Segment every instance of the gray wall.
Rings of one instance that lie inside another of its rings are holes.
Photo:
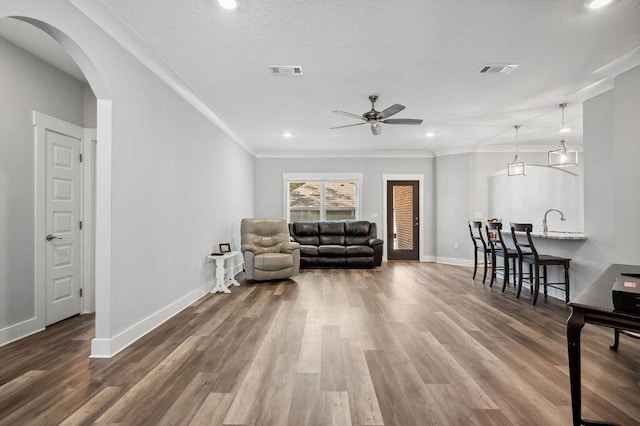
[[[84,102],[83,123],[85,128],[97,128],[97,106],[96,97],[91,88],[88,84],[85,85],[83,93],[84,97]]]
[[[470,239],[466,224],[469,219],[470,203],[470,154],[459,154],[439,157],[435,159],[436,167],[436,212],[437,234],[436,239],[437,243],[436,250],[438,262],[458,264],[467,264],[473,253],[469,247]]]
[[[423,245],[424,250],[423,257],[435,257],[435,188],[433,159],[429,158],[408,159],[404,158],[359,158],[337,159],[318,158],[302,159],[283,159],[257,158],[256,163],[256,216],[261,217],[287,217],[284,208],[284,198],[283,173],[363,173],[362,211],[361,218],[365,220],[369,220],[377,224],[379,237],[386,239],[382,234],[383,202],[383,174],[423,174],[424,178],[423,198],[424,202]],[[371,213],[378,213],[379,217],[375,219],[371,219]]]
[[[34,250],[34,141],[31,111],[36,110],[80,126],[84,125],[85,84],[60,71],[5,40],[0,38],[0,94],[0,181],[0,329],[4,328],[34,316],[34,278],[33,274]]]
[[[640,175],[638,171],[638,159],[640,159],[640,121],[639,117],[640,95],[640,66],[616,77],[614,84],[614,102],[613,106],[614,116],[613,122],[614,164],[613,172],[615,188],[615,259],[616,263],[623,263],[640,264],[640,226],[639,222],[640,200],[638,193],[640,186]]]
[[[481,153],[469,153],[440,156],[435,159],[436,167],[436,189],[437,208],[436,212],[437,232],[437,241],[436,248],[438,262],[468,265],[472,264],[473,251],[467,225],[468,220],[485,220],[492,215],[500,217],[506,222],[517,219],[504,217],[497,212],[492,212],[489,205],[489,175],[506,168],[508,162],[513,160],[513,152],[483,152]],[[519,155],[527,164],[546,164],[546,153],[534,152],[526,152]],[[571,170],[578,175],[582,173],[581,167]],[[533,196],[544,194],[544,188],[537,194],[527,194]]]
[[[589,238],[574,258],[572,264],[576,267],[573,281],[576,294],[594,281],[610,263],[640,264],[640,224],[638,220],[640,208],[640,197],[637,189],[640,185],[637,163],[640,154],[638,108],[640,104],[640,66],[616,77],[612,90],[586,101],[583,108],[585,163],[585,231]]]
[[[206,255],[221,242],[231,242],[234,249],[238,249],[240,218],[254,215],[254,158],[199,112],[67,0],[32,0],[28,2],[12,0],[0,2],[0,16],[26,16],[52,25],[78,44],[78,51],[86,54],[85,70],[90,63],[97,72],[90,75],[96,94],[112,103],[111,175],[110,285],[102,289],[102,299],[96,301],[98,309],[96,324],[96,337],[100,342],[109,341],[116,350],[159,322],[155,320],[181,300],[203,292],[213,279],[213,269],[206,264]],[[77,117],[55,116],[82,124],[83,89],[79,87]],[[13,91],[11,97],[22,97],[24,93]],[[33,193],[26,192],[22,197],[33,198]]]

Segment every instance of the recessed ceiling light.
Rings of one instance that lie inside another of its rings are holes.
[[[570,131],[571,129],[568,127],[564,127],[560,129],[561,134],[562,133],[566,133]]]
[[[290,138],[292,137],[292,133],[290,132],[284,132],[283,135],[284,138]]]
[[[612,0],[592,0],[588,5],[589,8],[594,9],[600,8],[605,6],[609,4]]]
[[[226,9],[235,9],[237,6],[237,1],[235,0],[218,0],[218,4],[222,7]]]
[[[425,136],[430,138],[435,136],[435,133],[433,131],[429,131],[425,133]]]

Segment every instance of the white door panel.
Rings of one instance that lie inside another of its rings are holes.
[[[81,245],[81,237],[79,228],[81,203],[81,172],[80,153],[83,130],[70,125],[57,129],[50,124],[44,130],[46,149],[46,181],[45,234],[41,237],[47,239],[45,251],[45,299],[46,325],[50,324],[80,313]]]

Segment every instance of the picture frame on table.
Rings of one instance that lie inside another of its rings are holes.
[[[219,245],[220,253],[225,254],[225,253],[229,253],[231,252],[231,248],[230,243],[220,243]]]

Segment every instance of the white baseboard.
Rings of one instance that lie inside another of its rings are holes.
[[[126,348],[136,341],[162,324],[207,294],[206,290],[203,286],[192,291],[186,295],[140,321],[109,339],[97,338],[93,339],[91,345],[91,353],[90,358],[110,358]]]
[[[94,338],[91,342],[91,353],[90,358],[111,358],[111,339],[102,339]]]
[[[565,292],[561,290],[554,288],[548,287],[548,298],[553,298],[561,301],[565,301]],[[522,298],[530,298],[531,294],[529,288],[529,283],[525,281],[523,283],[521,295],[522,295]],[[540,303],[544,298],[544,290],[542,284],[540,284],[538,299],[537,303]]]
[[[44,327],[41,320],[34,317],[16,324],[0,329],[0,346],[3,346],[28,336],[44,330]]]
[[[472,267],[473,265],[473,260],[467,259],[456,258],[436,257],[436,262],[439,263],[458,266]]]
[[[434,256],[422,256],[419,261],[422,262],[434,262],[436,261],[436,257]],[[388,262],[388,260],[385,255],[385,257],[383,257],[382,262]]]

